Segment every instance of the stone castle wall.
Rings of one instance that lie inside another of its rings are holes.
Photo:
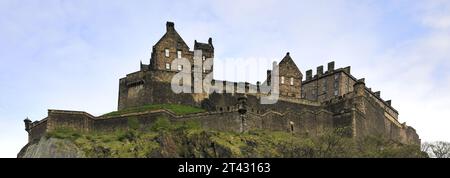
[[[315,135],[322,132],[327,128],[333,128],[332,114],[325,110],[320,110],[314,111],[306,110],[299,112],[288,111],[282,112],[270,111],[258,113],[254,110],[245,115],[245,121],[243,121],[239,113],[235,110],[216,112],[208,112],[179,116],[168,110],[161,109],[161,110],[150,111],[139,113],[135,113],[111,117],[92,117],[83,112],[75,111],[69,111],[49,110],[49,119],[30,129],[30,141],[37,139],[45,135],[45,133],[50,132],[59,128],[69,128],[83,132],[94,131],[112,132],[119,130],[123,130],[128,128],[128,120],[132,118],[138,120],[141,128],[148,128],[159,118],[164,117],[173,122],[181,122],[194,120],[201,124],[202,127],[221,131],[229,131],[240,132],[242,128],[247,131],[250,130],[259,130],[282,131],[300,133],[311,135]]]
[[[180,104],[201,107],[209,112],[180,116],[166,110],[152,111],[114,117],[95,117],[85,112],[49,110],[48,117],[38,122],[25,121],[30,141],[42,137],[45,133],[58,128],[68,127],[85,132],[90,131],[112,131],[126,128],[128,119],[137,117],[142,127],[150,126],[159,117],[166,117],[173,121],[197,120],[206,128],[228,131],[240,131],[244,124],[238,112],[238,98],[244,95],[238,89],[242,83],[244,87],[243,91],[246,95],[246,103],[248,112],[245,116],[245,124],[247,129],[259,129],[294,132],[316,135],[327,128],[352,127],[351,135],[356,138],[371,135],[378,135],[408,143],[420,143],[420,139],[414,129],[398,122],[398,113],[391,105],[391,100],[386,101],[382,99],[379,92],[374,92],[365,86],[363,79],[358,80],[350,74],[350,67],[334,69],[334,62],[328,63],[328,70],[324,71],[323,66],[317,67],[317,73],[314,77],[311,70],[306,71],[306,79],[302,81],[303,75],[288,52],[279,64],[279,76],[272,76],[269,70],[265,84],[271,83],[272,77],[279,77],[280,81],[279,101],[275,104],[266,105],[260,104],[260,98],[264,95],[259,92],[260,82],[255,85],[245,83],[227,82],[232,84],[220,92],[211,94],[174,93],[171,88],[171,81],[173,77],[177,73],[178,65],[171,62],[180,56],[194,63],[194,54],[176,31],[173,23],[168,21],[166,34],[154,45],[149,66],[141,63],[139,71],[127,75],[119,80],[119,89],[118,110],[153,104]],[[194,42],[194,50],[202,50],[202,59],[215,57],[211,37],[207,43]],[[202,71],[203,79],[208,74],[213,74],[213,69]],[[213,83],[228,83],[225,81],[213,81]],[[192,69],[197,66],[183,66]],[[250,92],[254,89],[258,92]]]
[[[348,127],[352,128],[351,135],[356,138],[371,135],[377,135],[406,143],[420,144],[420,140],[414,129],[408,126],[394,122],[388,118],[382,108],[371,98],[364,95],[360,96],[355,92],[344,96],[333,99],[322,105],[313,102],[300,100],[295,102],[287,100],[280,99],[277,104],[267,105],[263,105],[259,104],[259,95],[247,95],[247,108],[248,112],[245,116],[245,125],[238,112],[238,107],[237,98],[241,96],[237,94],[212,94],[207,100],[214,105],[209,105],[211,109],[209,112],[179,116],[167,110],[160,110],[143,112],[111,117],[95,117],[83,112],[69,111],[49,110],[49,114],[47,118],[32,125],[29,131],[29,136],[30,140],[37,139],[43,136],[48,132],[60,128],[72,128],[83,132],[90,131],[111,131],[127,129],[128,125],[128,119],[132,118],[136,118],[139,122],[142,128],[150,127],[157,118],[164,117],[174,122],[179,122],[191,120],[197,121],[205,128],[223,131],[233,131],[237,132],[241,131],[243,124],[245,130],[256,130],[260,129],[274,131],[282,131],[299,133],[309,135],[317,135],[327,129],[343,127]]]
[[[343,127],[348,127],[352,128],[351,135],[356,138],[372,135],[381,136],[406,143],[420,144],[420,140],[414,129],[388,117],[389,116],[373,98],[368,96],[372,94],[366,90],[364,84],[355,85],[355,91],[351,93],[330,100],[322,104],[307,100],[287,98],[281,98],[276,104],[264,105],[259,103],[260,96],[256,94],[254,95],[247,95],[247,108],[248,112],[245,116],[245,124],[238,112],[238,99],[243,94],[221,94],[215,93],[209,96],[206,103],[210,109],[208,112],[179,116],[167,110],[160,110],[143,112],[111,117],[94,117],[85,112],[50,110],[47,118],[40,122],[33,125],[30,130],[30,140],[40,138],[47,132],[60,128],[70,128],[85,132],[88,131],[111,131],[127,129],[128,125],[128,119],[132,118],[136,118],[139,122],[142,128],[150,127],[157,118],[164,117],[174,122],[181,122],[191,120],[197,121],[205,128],[213,129],[223,131],[232,131],[239,132],[243,128],[246,130],[256,130],[260,129],[274,131],[282,131],[299,133],[309,135],[317,135],[328,129]]]
[[[47,119],[42,119],[44,120],[34,122],[30,127],[30,130],[28,132],[28,138],[29,142],[33,140],[37,140],[44,136],[47,132]]]

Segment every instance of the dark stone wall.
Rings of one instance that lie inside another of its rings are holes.
[[[296,98],[301,98],[302,82],[302,77],[303,77],[301,72],[292,59],[289,53],[288,52],[284,58],[283,58],[279,64],[279,85],[280,95],[285,96]]]
[[[161,117],[167,118],[173,122],[180,122],[192,120],[198,121],[204,128],[207,128],[222,131],[229,131],[240,132],[243,123],[241,117],[237,111],[231,111],[193,114],[184,116],[177,116],[169,111],[162,110],[160,111],[141,114],[136,114],[124,116],[94,119],[94,130],[103,131],[112,131],[124,129],[128,127],[128,119],[133,118],[138,120],[142,128],[148,128],[153,124],[155,120]],[[281,113],[270,111],[270,112],[259,114],[250,112],[245,117],[245,123],[243,129],[247,131],[250,130],[259,130],[261,129],[273,131],[282,131],[291,132],[291,122],[293,125],[293,132],[315,135],[321,132],[326,128],[332,128],[332,117],[331,113],[325,111],[313,112],[291,112]]]
[[[178,116],[171,112],[166,110],[149,111],[142,113],[137,113],[114,117],[94,117],[84,112],[66,111],[49,111],[49,115],[46,122],[31,128],[30,133],[31,139],[40,138],[46,132],[62,127],[66,127],[77,129],[83,131],[111,131],[127,129],[129,119],[133,118],[138,120],[142,128],[147,128],[151,126],[158,117],[165,117],[173,121],[182,121],[196,120],[205,128],[223,131],[232,131],[239,132],[244,124],[244,130],[251,130],[260,129],[274,131],[282,131],[299,133],[313,136],[321,133],[327,129],[342,127],[351,127],[352,131],[351,135],[358,137],[369,135],[377,135],[384,136],[407,143],[420,143],[420,140],[414,129],[405,125],[399,126],[394,124],[385,117],[379,106],[368,101],[368,97],[361,96],[357,97],[351,95],[316,106],[289,102],[280,100],[276,105],[263,105],[259,104],[258,96],[248,95],[248,111],[245,117],[245,124],[242,123],[242,119],[237,111],[237,98],[240,95],[224,94],[212,94],[208,101],[213,104],[211,111],[202,113]]]
[[[29,134],[29,142],[31,142],[35,140],[37,140],[44,136],[47,132],[47,120],[45,119],[41,121],[35,125],[30,130],[28,136]]]
[[[94,117],[84,112],[76,111],[69,111],[53,110],[49,110],[48,112],[47,123],[47,131],[52,131],[58,128],[70,128],[82,131],[88,131],[92,130],[93,121]]]
[[[153,46],[152,57],[150,63],[152,70],[166,70],[166,63],[171,64],[173,60],[177,57],[177,52],[181,50],[181,57],[189,59],[193,59],[193,53],[189,49],[187,45],[181,37],[176,31],[173,23],[168,22],[166,25],[166,32],[160,40]],[[170,50],[168,58],[165,54],[166,49]]]
[[[148,71],[142,71],[129,75],[125,78],[121,79],[119,90],[119,102],[118,110],[151,104],[162,104],[166,103],[177,104],[183,104],[196,106],[200,106],[201,102],[205,97],[207,95],[203,94],[181,93],[177,94],[172,91],[171,84],[166,81],[171,81],[172,77],[176,74],[175,72],[153,71],[146,70]]]
[[[338,69],[336,70],[330,70],[320,75],[316,75],[310,79],[305,80],[302,87],[303,93],[303,98],[320,102],[327,101],[336,97],[342,96],[349,93],[353,92],[353,86],[357,80],[348,73],[346,73],[344,69]]]

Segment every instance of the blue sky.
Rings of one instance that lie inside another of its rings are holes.
[[[254,82],[263,79],[271,61],[280,59],[289,51],[302,72],[334,60],[338,67],[352,66],[352,73],[359,78],[366,78],[367,86],[380,91],[383,99],[393,99],[393,105],[400,113],[400,122],[406,122],[417,130],[422,139],[426,141],[443,140],[450,141],[449,121],[450,83],[450,1],[442,0],[385,0],[348,1],[344,0],[310,1],[297,0],[289,1],[263,0],[232,1],[172,0],[159,1],[81,0],[0,0],[0,157],[15,157],[21,147],[26,144],[27,138],[23,123],[25,116],[35,121],[44,118],[48,109],[82,110],[97,115],[117,109],[118,79],[138,69],[140,60],[148,64],[152,45],[164,34],[166,21],[174,21],[176,29],[192,49],[194,40],[206,42],[209,37],[213,38],[216,51],[216,79],[222,79]]]

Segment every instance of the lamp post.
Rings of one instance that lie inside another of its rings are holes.
[[[241,121],[240,130],[241,133],[244,133],[246,129],[246,115],[245,115],[247,112],[247,99],[246,95],[244,95],[238,98],[238,113],[239,111]]]

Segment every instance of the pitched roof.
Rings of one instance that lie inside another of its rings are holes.
[[[280,62],[279,65],[289,65],[294,66],[298,71],[299,69],[293,60],[290,56],[290,54],[288,51],[286,55]]]
[[[189,49],[189,47],[175,29],[174,27],[174,23],[172,22],[167,22],[166,27],[166,32],[161,38],[155,45],[156,46],[160,44],[163,40],[171,36],[173,36],[174,37],[176,42],[179,43],[181,43],[182,46]]]

